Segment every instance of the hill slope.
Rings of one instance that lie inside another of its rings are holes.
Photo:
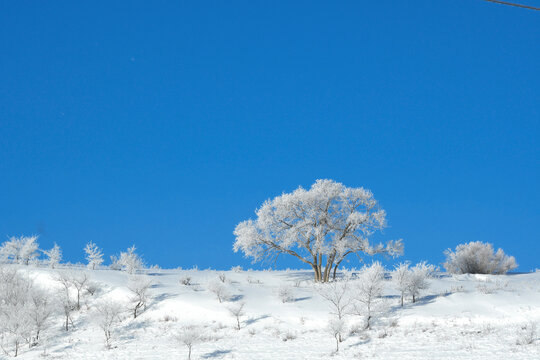
[[[386,311],[376,319],[371,330],[362,330],[363,319],[355,314],[347,317],[347,331],[338,353],[333,353],[336,341],[326,328],[332,307],[318,293],[308,271],[256,271],[164,270],[148,271],[146,275],[153,283],[147,308],[136,320],[126,311],[122,316],[123,320],[115,325],[112,336],[112,349],[105,349],[103,332],[95,323],[95,304],[116,300],[127,309],[130,292],[127,287],[129,275],[118,271],[77,269],[72,271],[85,272],[101,288],[96,294],[83,296],[83,308],[73,316],[73,328],[67,332],[62,329],[62,315],[56,316],[41,345],[29,349],[27,345],[21,349],[20,359],[41,359],[44,353],[52,359],[185,359],[188,355],[187,347],[179,343],[174,336],[187,327],[195,325],[207,340],[193,346],[192,359],[356,359],[540,359],[540,341],[532,328],[540,319],[540,273],[495,276],[479,275],[441,276],[430,281],[431,286],[414,305],[408,300],[403,308],[399,307],[399,299],[390,282],[385,282]],[[51,290],[59,289],[56,270],[22,266],[21,271],[25,272],[41,286]],[[230,313],[229,307],[245,303],[240,330],[235,330],[236,320]],[[210,288],[218,283],[225,288],[227,301],[220,302]],[[292,301],[283,303],[276,293],[285,286],[292,294]],[[191,278],[190,286],[179,283],[187,277]],[[532,335],[533,344],[524,344]],[[223,283],[217,278],[221,274],[225,278]]]

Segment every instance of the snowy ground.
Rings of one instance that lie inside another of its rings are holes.
[[[187,348],[176,341],[173,335],[188,325],[204,325],[210,340],[193,346],[192,359],[431,359],[540,359],[540,338],[530,344],[521,344],[533,323],[540,322],[540,273],[494,276],[478,275],[442,276],[431,281],[431,288],[424,292],[419,302],[400,308],[397,293],[388,281],[385,294],[391,307],[387,318],[381,319],[369,330],[346,335],[339,352],[334,354],[335,340],[325,329],[332,309],[314,289],[310,271],[224,271],[230,300],[220,304],[207,285],[218,280],[219,271],[165,270],[147,271],[152,280],[151,297],[147,310],[134,320],[126,313],[124,320],[114,329],[112,350],[105,349],[103,333],[92,321],[92,305],[109,298],[123,303],[129,296],[127,285],[129,274],[111,270],[76,270],[87,272],[92,280],[101,284],[101,293],[84,297],[85,307],[74,316],[74,328],[67,332],[62,330],[62,319],[59,314],[47,336],[47,346],[23,347],[19,358],[27,359],[53,359],[187,359]],[[57,270],[23,267],[25,271],[41,285],[51,290],[58,286],[54,279]],[[246,315],[242,319],[241,330],[235,330],[235,320],[226,308],[235,303],[245,302]],[[295,300],[284,304],[276,295],[276,290],[284,284],[290,284]],[[350,328],[363,322],[358,316],[350,316],[347,321]],[[192,277],[192,286],[181,285],[179,280],[187,276]]]

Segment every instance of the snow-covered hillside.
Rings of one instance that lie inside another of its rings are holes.
[[[204,340],[193,345],[191,357],[195,359],[488,359],[540,359],[540,341],[534,329],[535,323],[540,322],[540,273],[493,276],[489,275],[441,275],[431,280],[429,289],[423,292],[418,302],[413,305],[408,298],[403,309],[399,305],[399,297],[389,280],[385,280],[384,291],[388,311],[377,318],[370,330],[363,330],[363,319],[357,315],[347,315],[347,327],[339,352],[335,353],[336,341],[327,328],[333,307],[322,297],[313,282],[310,271],[257,271],[165,270],[145,271],[146,276],[152,281],[147,307],[135,320],[126,308],[131,295],[128,286],[130,275],[120,271],[76,269],[87,274],[100,290],[83,296],[81,310],[73,313],[73,325],[68,332],[63,329],[62,314],[55,315],[53,324],[42,337],[41,344],[31,348],[24,344],[18,357],[25,359],[77,359],[187,359],[188,347],[178,341],[178,334],[191,327],[204,336]],[[126,306],[121,321],[113,326],[111,349],[105,349],[104,334],[94,320],[96,304],[114,301]],[[58,270],[30,267],[18,268],[34,279],[37,284],[51,291],[59,290]],[[245,314],[240,316],[240,330],[236,330],[237,322],[230,309],[243,303]],[[223,302],[219,302],[215,293],[223,290]]]

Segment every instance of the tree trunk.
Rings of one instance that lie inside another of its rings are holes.
[[[318,256],[318,261],[317,261],[319,276],[319,281],[322,281],[322,254],[319,253]]]
[[[317,266],[318,265],[312,265],[312,267],[314,271],[314,280],[315,282],[319,282],[320,281],[320,277],[319,270]]]
[[[329,256],[328,257],[326,266],[324,272],[324,274],[322,282],[327,282],[329,281],[330,273],[331,269],[332,269],[335,257],[335,253],[334,253]]]
[[[338,268],[341,263],[345,258],[345,256],[344,256],[340,258],[336,263],[334,267],[333,274],[333,280],[335,280],[336,279],[337,271]]]

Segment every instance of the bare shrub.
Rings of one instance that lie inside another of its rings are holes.
[[[496,288],[487,284],[478,284],[476,287],[476,288],[480,293],[485,294],[492,294],[496,292],[497,290]]]
[[[97,283],[98,282],[89,281],[86,286],[86,293],[92,296],[100,292],[101,292],[102,288],[101,284]]]
[[[243,270],[242,266],[238,265],[239,266],[235,266],[231,267],[231,271],[232,271],[236,273],[241,273]]]
[[[297,334],[294,332],[290,330],[286,330],[285,332],[280,334],[280,337],[283,342],[295,340],[297,338]]]
[[[219,273],[218,275],[218,279],[223,283],[227,282],[226,281],[226,277],[225,273]]]
[[[246,279],[246,281],[250,284],[262,284],[262,282],[258,279],[254,278],[250,276],[249,275]]]
[[[180,282],[182,285],[189,286],[193,283],[191,283],[192,280],[190,276],[183,276],[185,277],[180,278]]]
[[[174,316],[169,315],[168,313],[161,318],[162,323],[163,322],[177,322],[178,320],[178,318]]]
[[[458,285],[452,285],[450,289],[450,293],[458,293],[465,292],[465,288],[461,285],[457,286]]]

